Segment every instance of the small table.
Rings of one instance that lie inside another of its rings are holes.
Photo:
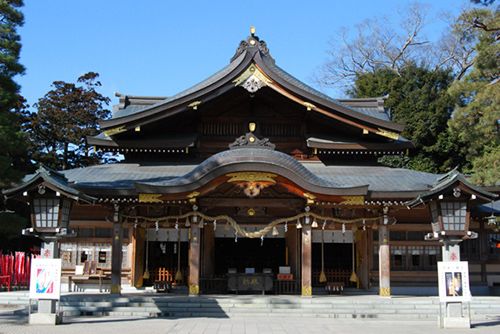
[[[68,279],[68,291],[71,292],[72,290],[72,282],[76,285],[91,285],[98,284],[99,290],[99,292],[102,292],[104,284],[110,282],[110,278],[106,275],[102,275],[98,274],[96,275],[87,275],[69,276]]]
[[[6,286],[8,291],[12,290],[11,289],[11,276],[9,275],[4,275],[0,276],[0,285],[2,285]]]

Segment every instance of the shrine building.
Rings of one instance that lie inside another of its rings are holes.
[[[382,155],[407,155],[413,148],[412,142],[402,136],[403,126],[392,122],[390,112],[383,104],[386,97],[334,99],[300,81],[278,66],[266,43],[253,33],[237,47],[227,66],[195,86],[169,97],[116,94],[119,99],[111,118],[100,122],[102,133],[87,139],[88,144],[101,151],[123,154],[123,161],[56,172],[42,166],[17,187],[3,192],[10,201],[19,200],[29,203],[33,225],[26,233],[38,235],[49,245],[57,239],[56,249],[47,250],[61,257],[65,275],[71,275],[77,266],[92,263],[111,278],[111,293],[118,293],[125,282],[138,288],[167,282],[176,287],[184,286],[190,295],[241,292],[310,295],[324,291],[348,288],[364,289],[378,287],[380,296],[391,296],[391,286],[437,285],[437,262],[442,260],[444,247],[450,247],[449,260],[468,260],[471,284],[489,284],[500,276],[500,251],[491,241],[500,239],[496,224],[488,224],[478,207],[496,199],[495,189],[476,187],[455,170],[441,175],[384,166],[377,162]]]

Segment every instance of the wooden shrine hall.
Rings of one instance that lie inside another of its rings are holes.
[[[122,162],[54,172],[42,166],[15,188],[4,191],[5,198],[29,202],[33,226],[25,232],[39,236],[48,244],[57,242],[53,255],[62,259],[64,273],[70,276],[77,266],[92,262],[111,278],[111,293],[119,293],[123,281],[137,287],[153,286],[168,290],[172,286],[186,286],[190,295],[217,293],[267,293],[312,295],[314,291],[338,292],[347,287],[365,289],[378,286],[381,297],[391,295],[391,285],[437,284],[437,261],[441,260],[441,247],[445,236],[456,243],[464,240],[459,255],[470,262],[471,282],[487,284],[492,272],[500,272],[500,253],[489,244],[497,236],[495,226],[487,223],[476,207],[494,200],[498,195],[469,183],[457,170],[441,175],[379,165],[380,156],[408,154],[414,145],[401,135],[404,126],[392,122],[390,113],[384,106],[384,97],[356,99],[333,99],[298,80],[277,65],[266,43],[253,32],[240,44],[227,66],[195,86],[169,97],[155,97],[118,94],[119,104],[115,106],[112,118],[100,121],[102,134],[87,139],[88,144],[102,151],[123,154]]]

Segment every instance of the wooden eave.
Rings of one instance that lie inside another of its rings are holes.
[[[407,207],[415,207],[433,200],[438,199],[440,195],[449,194],[453,189],[458,187],[462,192],[476,197],[473,201],[479,203],[484,203],[492,201],[498,198],[499,195],[486,191],[486,190],[472,184],[461,174],[454,170],[451,171],[440,179],[433,188],[426,192],[421,193],[415,198],[407,203]]]
[[[410,142],[397,142],[387,143],[365,142],[332,142],[330,143],[311,140],[307,139],[307,146],[313,148],[325,150],[344,150],[377,151],[403,151],[407,149],[411,149],[415,146]]]
[[[239,64],[226,76],[199,90],[181,97],[162,104],[158,104],[137,113],[127,116],[114,119],[102,120],[99,123],[103,130],[119,127],[125,127],[125,129],[132,129],[139,125],[143,125],[168,117],[175,115],[183,111],[189,110],[189,104],[196,101],[206,102],[215,98],[235,87],[232,80],[244,71],[251,63],[254,55],[259,50],[253,50],[250,52],[246,51],[242,57]]]
[[[87,141],[88,145],[109,148],[132,149],[140,149],[144,148],[151,149],[182,149],[194,147],[197,138],[197,134],[191,134],[189,135],[185,135],[168,138],[156,138],[132,140],[133,139],[124,139],[116,140],[112,138],[105,139],[87,136]]]
[[[81,201],[89,203],[93,203],[96,199],[72,187],[66,182],[67,180],[59,173],[42,166],[37,171],[31,178],[16,187],[2,191],[4,198],[20,198],[24,192],[29,192],[42,184],[49,189],[55,192],[58,192],[64,196],[72,199],[76,201]]]
[[[270,79],[277,83],[283,88],[305,102],[315,104],[315,108],[313,110],[328,117],[336,119],[348,124],[355,125],[359,125],[359,121],[369,126],[375,125],[384,129],[395,131],[399,133],[403,131],[405,125],[402,125],[372,117],[363,114],[353,109],[341,104],[328,100],[304,90],[292,84],[283,78],[266,65],[266,62],[258,52],[254,58],[255,62],[264,73],[269,76]],[[377,129],[371,128],[372,132],[376,132]],[[277,86],[270,85],[271,89]],[[278,89],[278,92],[282,93],[284,92]],[[367,128],[361,125],[360,128]],[[337,111],[340,115],[336,115]]]

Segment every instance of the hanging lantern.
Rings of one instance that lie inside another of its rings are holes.
[[[312,226],[311,224],[312,228],[317,228],[318,227],[318,223],[317,223],[316,219],[313,219]]]

